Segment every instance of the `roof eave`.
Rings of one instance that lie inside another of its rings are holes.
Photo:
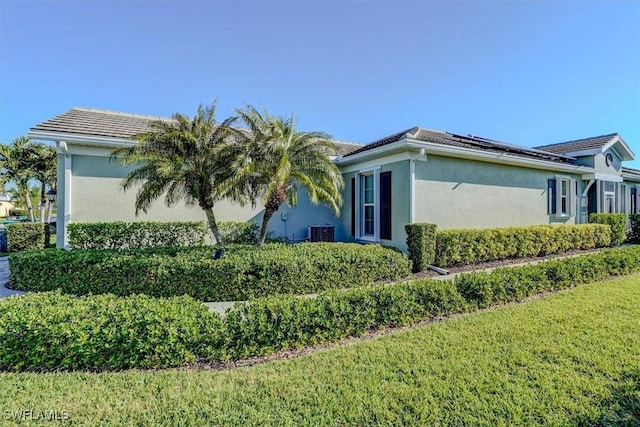
[[[602,148],[602,152],[619,145],[623,149],[616,149],[616,151],[621,157],[623,161],[631,161],[635,159],[635,155],[631,149],[628,145],[622,138],[620,135],[617,135],[613,138],[606,144]]]
[[[133,145],[136,143],[134,140],[123,138],[87,135],[50,131],[46,131],[31,129],[28,133],[28,137],[35,140],[56,141],[54,142],[64,141],[68,143],[72,143],[107,148],[113,148],[128,147]]]
[[[543,160],[533,159],[512,155],[508,153],[484,152],[477,150],[458,147],[447,146],[440,144],[418,140],[406,136],[398,141],[358,153],[352,156],[340,159],[337,162],[338,166],[344,166],[375,158],[383,157],[402,150],[411,151],[416,151],[422,149],[426,150],[427,155],[432,154],[458,158],[462,158],[502,164],[527,167],[537,169],[577,173],[582,174],[589,173],[593,173],[594,169],[589,167],[565,163],[556,162],[549,160]]]

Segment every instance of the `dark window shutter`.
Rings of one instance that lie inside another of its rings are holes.
[[[356,185],[355,177],[351,179],[351,235],[355,237],[356,217],[356,193],[355,195],[356,187],[355,183]]]
[[[391,233],[392,227],[392,195],[391,176],[391,172],[380,173],[380,239],[390,240],[392,237]]]
[[[556,205],[557,207],[556,198],[556,180],[554,179],[548,179],[548,212],[551,214],[556,214]]]

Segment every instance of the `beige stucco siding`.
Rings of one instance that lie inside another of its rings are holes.
[[[125,168],[106,157],[100,156],[72,155],[72,199],[71,222],[150,221],[207,221],[204,211],[197,206],[190,207],[180,202],[168,208],[164,202],[164,198],[159,199],[149,208],[147,213],[141,212],[136,217],[135,210],[136,189],[131,189],[125,192],[121,186],[123,178],[130,168]],[[269,230],[273,236],[285,236],[291,239],[299,240],[307,237],[309,225],[328,223],[335,224],[339,221],[328,207],[312,205],[305,190],[300,190],[298,204],[294,209],[285,205],[274,215],[269,224]],[[249,205],[243,206],[227,201],[219,201],[214,208],[217,221],[254,221],[260,223],[262,219],[263,208],[260,204],[254,208]],[[64,191],[60,191],[59,205],[64,206]]]
[[[548,179],[556,177],[554,172],[430,155],[426,161],[416,162],[415,199],[416,197],[415,222],[436,223],[439,229],[468,228],[485,228],[556,223],[574,224],[575,217],[559,220],[548,214],[548,195],[547,191]],[[582,190],[580,177],[576,175],[567,175],[576,179],[579,194]]]
[[[383,162],[379,167],[379,173],[391,172],[391,189],[392,196],[391,201],[392,205],[391,214],[392,228],[391,232],[392,240],[381,239],[379,243],[397,247],[402,250],[406,250],[406,234],[404,228],[405,225],[410,222],[410,175],[409,160],[386,163]],[[340,233],[337,237],[344,241],[354,241],[355,239],[351,234],[352,211],[353,207],[351,203],[352,183],[352,178],[356,177],[358,172],[342,173],[345,181],[345,188],[343,193],[344,203],[340,220]],[[358,197],[356,197],[356,203],[358,203]]]

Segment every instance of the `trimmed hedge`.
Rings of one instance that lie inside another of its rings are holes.
[[[55,292],[47,292],[0,299],[0,370],[108,369],[145,368],[179,366],[195,361],[197,356],[207,350],[202,346],[222,330],[220,317],[210,311],[202,304],[188,297],[179,297],[168,299],[159,299],[142,296],[123,298],[107,295],[76,297]]]
[[[219,231],[225,244],[254,244],[256,243],[260,227],[256,222],[220,222],[218,225]]]
[[[640,243],[640,214],[631,214],[629,216],[630,224],[630,228],[628,236],[628,240],[633,243]]]
[[[154,247],[179,246],[193,246],[202,245],[208,233],[208,225],[203,222],[103,222],[99,223],[73,223],[68,225],[68,236],[70,246],[75,249],[140,249]]]
[[[235,359],[272,353],[279,350],[336,341],[351,336],[361,336],[368,330],[409,325],[419,321],[465,310],[466,304],[451,282],[423,279],[389,286],[379,285],[341,291],[330,291],[313,298],[299,298],[292,296],[270,297],[239,304],[228,310],[223,318],[224,333],[217,335],[220,339],[209,342],[209,348],[213,350],[206,356],[210,359],[219,360]]]
[[[306,243],[297,245],[267,244],[260,248],[253,246],[230,246],[219,260],[212,259],[216,247],[182,248],[159,248],[151,250],[113,251],[78,250],[68,251],[63,250],[34,252],[13,255],[9,258],[11,273],[9,286],[14,289],[33,291],[47,291],[59,289],[66,293],[83,295],[109,293],[123,296],[140,293],[160,297],[187,295],[202,301],[234,301],[276,294],[306,294],[334,288],[348,288],[401,278],[410,274],[410,262],[402,253],[377,245],[365,245],[341,243]]]
[[[498,268],[491,273],[470,273],[458,275],[453,281],[423,279],[387,286],[379,285],[340,292],[333,291],[321,294],[316,298],[275,297],[255,300],[236,305],[223,316],[224,333],[217,335],[220,340],[207,343],[211,351],[207,357],[216,360],[223,360],[268,354],[280,350],[338,340],[350,336],[358,336],[371,329],[408,325],[422,320],[484,307],[495,304],[521,300],[540,292],[555,291],[616,276],[640,271],[640,246],[605,250],[599,253],[544,262],[527,266]]]
[[[412,269],[413,273],[425,270],[429,265],[434,263],[435,259],[436,245],[436,230],[437,226],[435,224],[419,223],[405,224],[405,229],[407,236],[407,244],[409,257],[412,262]]]
[[[436,232],[436,247],[435,264],[441,267],[450,267],[513,258],[519,258],[560,253],[572,250],[597,248],[609,246],[611,242],[611,231],[609,226],[600,224],[583,224],[581,225],[541,226],[515,227],[491,229],[465,230],[445,230]]]
[[[640,246],[604,250],[599,253],[523,266],[497,269],[490,273],[461,274],[452,281],[425,279],[339,291],[330,291],[313,298],[286,296],[262,298],[234,305],[222,318],[206,310],[205,306],[188,297],[180,297],[158,300],[143,296],[120,298],[109,295],[90,296],[77,298],[57,293],[32,294],[0,300],[0,370],[89,369],[179,366],[197,359],[219,361],[269,354],[281,350],[334,341],[351,336],[359,336],[371,329],[408,325],[423,320],[525,298],[539,292],[563,289],[616,276],[640,271]]]
[[[49,248],[50,230],[48,224],[38,222],[28,223],[15,223],[6,225],[7,235],[7,244],[9,252],[17,252],[44,249]]]
[[[616,246],[622,243],[626,240],[627,222],[626,214],[622,213],[593,213],[589,215],[589,222],[592,223],[605,224],[610,226],[611,232],[611,245]]]

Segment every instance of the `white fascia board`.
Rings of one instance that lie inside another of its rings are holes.
[[[623,177],[618,175],[611,175],[599,173],[591,173],[593,174],[588,174],[582,175],[582,179],[585,180],[589,180],[593,179],[601,181],[618,182],[623,182]]]
[[[129,147],[134,145],[135,141],[127,139],[108,137],[84,135],[66,133],[42,131],[32,131],[28,133],[29,138],[36,140],[55,141],[65,141],[69,144],[75,144],[109,148],[114,148]]]
[[[396,153],[368,160],[364,160],[344,167],[341,163],[336,163],[342,173],[359,172],[378,168],[383,165],[412,159],[411,153],[408,151],[403,151],[405,152]]]
[[[405,139],[389,144],[378,147],[359,153],[349,156],[340,158],[335,161],[338,166],[345,166],[360,162],[364,160],[369,160],[373,158],[387,156],[389,152],[405,148],[406,146],[406,140]]]
[[[409,140],[407,146],[411,148],[425,148],[427,154],[432,154],[494,163],[546,170],[567,172],[583,174],[585,173],[594,172],[593,168],[584,166],[560,163],[527,158],[512,155],[505,153],[486,152],[459,147],[447,146],[421,141]]]
[[[635,174],[628,174],[630,173],[623,172],[622,175],[623,179],[626,180],[636,182],[640,182],[640,176]]]
[[[604,151],[603,150],[599,148],[594,149],[584,150],[583,150],[564,153],[562,155],[570,157],[579,157],[595,155],[600,154]]]
[[[356,171],[362,168],[361,163],[370,163],[372,159],[378,159],[374,163],[383,164],[414,158],[412,151],[424,149],[427,155],[429,154],[502,164],[554,171],[568,172],[580,174],[595,173],[594,168],[583,166],[526,158],[505,153],[485,152],[466,148],[449,146],[406,138],[399,141],[369,150],[341,159],[337,163],[343,173]],[[384,153],[403,150],[400,156],[385,155]]]
[[[613,147],[618,144],[623,148],[624,152],[620,156],[620,151],[613,148],[622,160],[626,161],[635,159],[635,155],[631,149],[621,137],[616,136],[606,144],[603,148],[603,152]]]

